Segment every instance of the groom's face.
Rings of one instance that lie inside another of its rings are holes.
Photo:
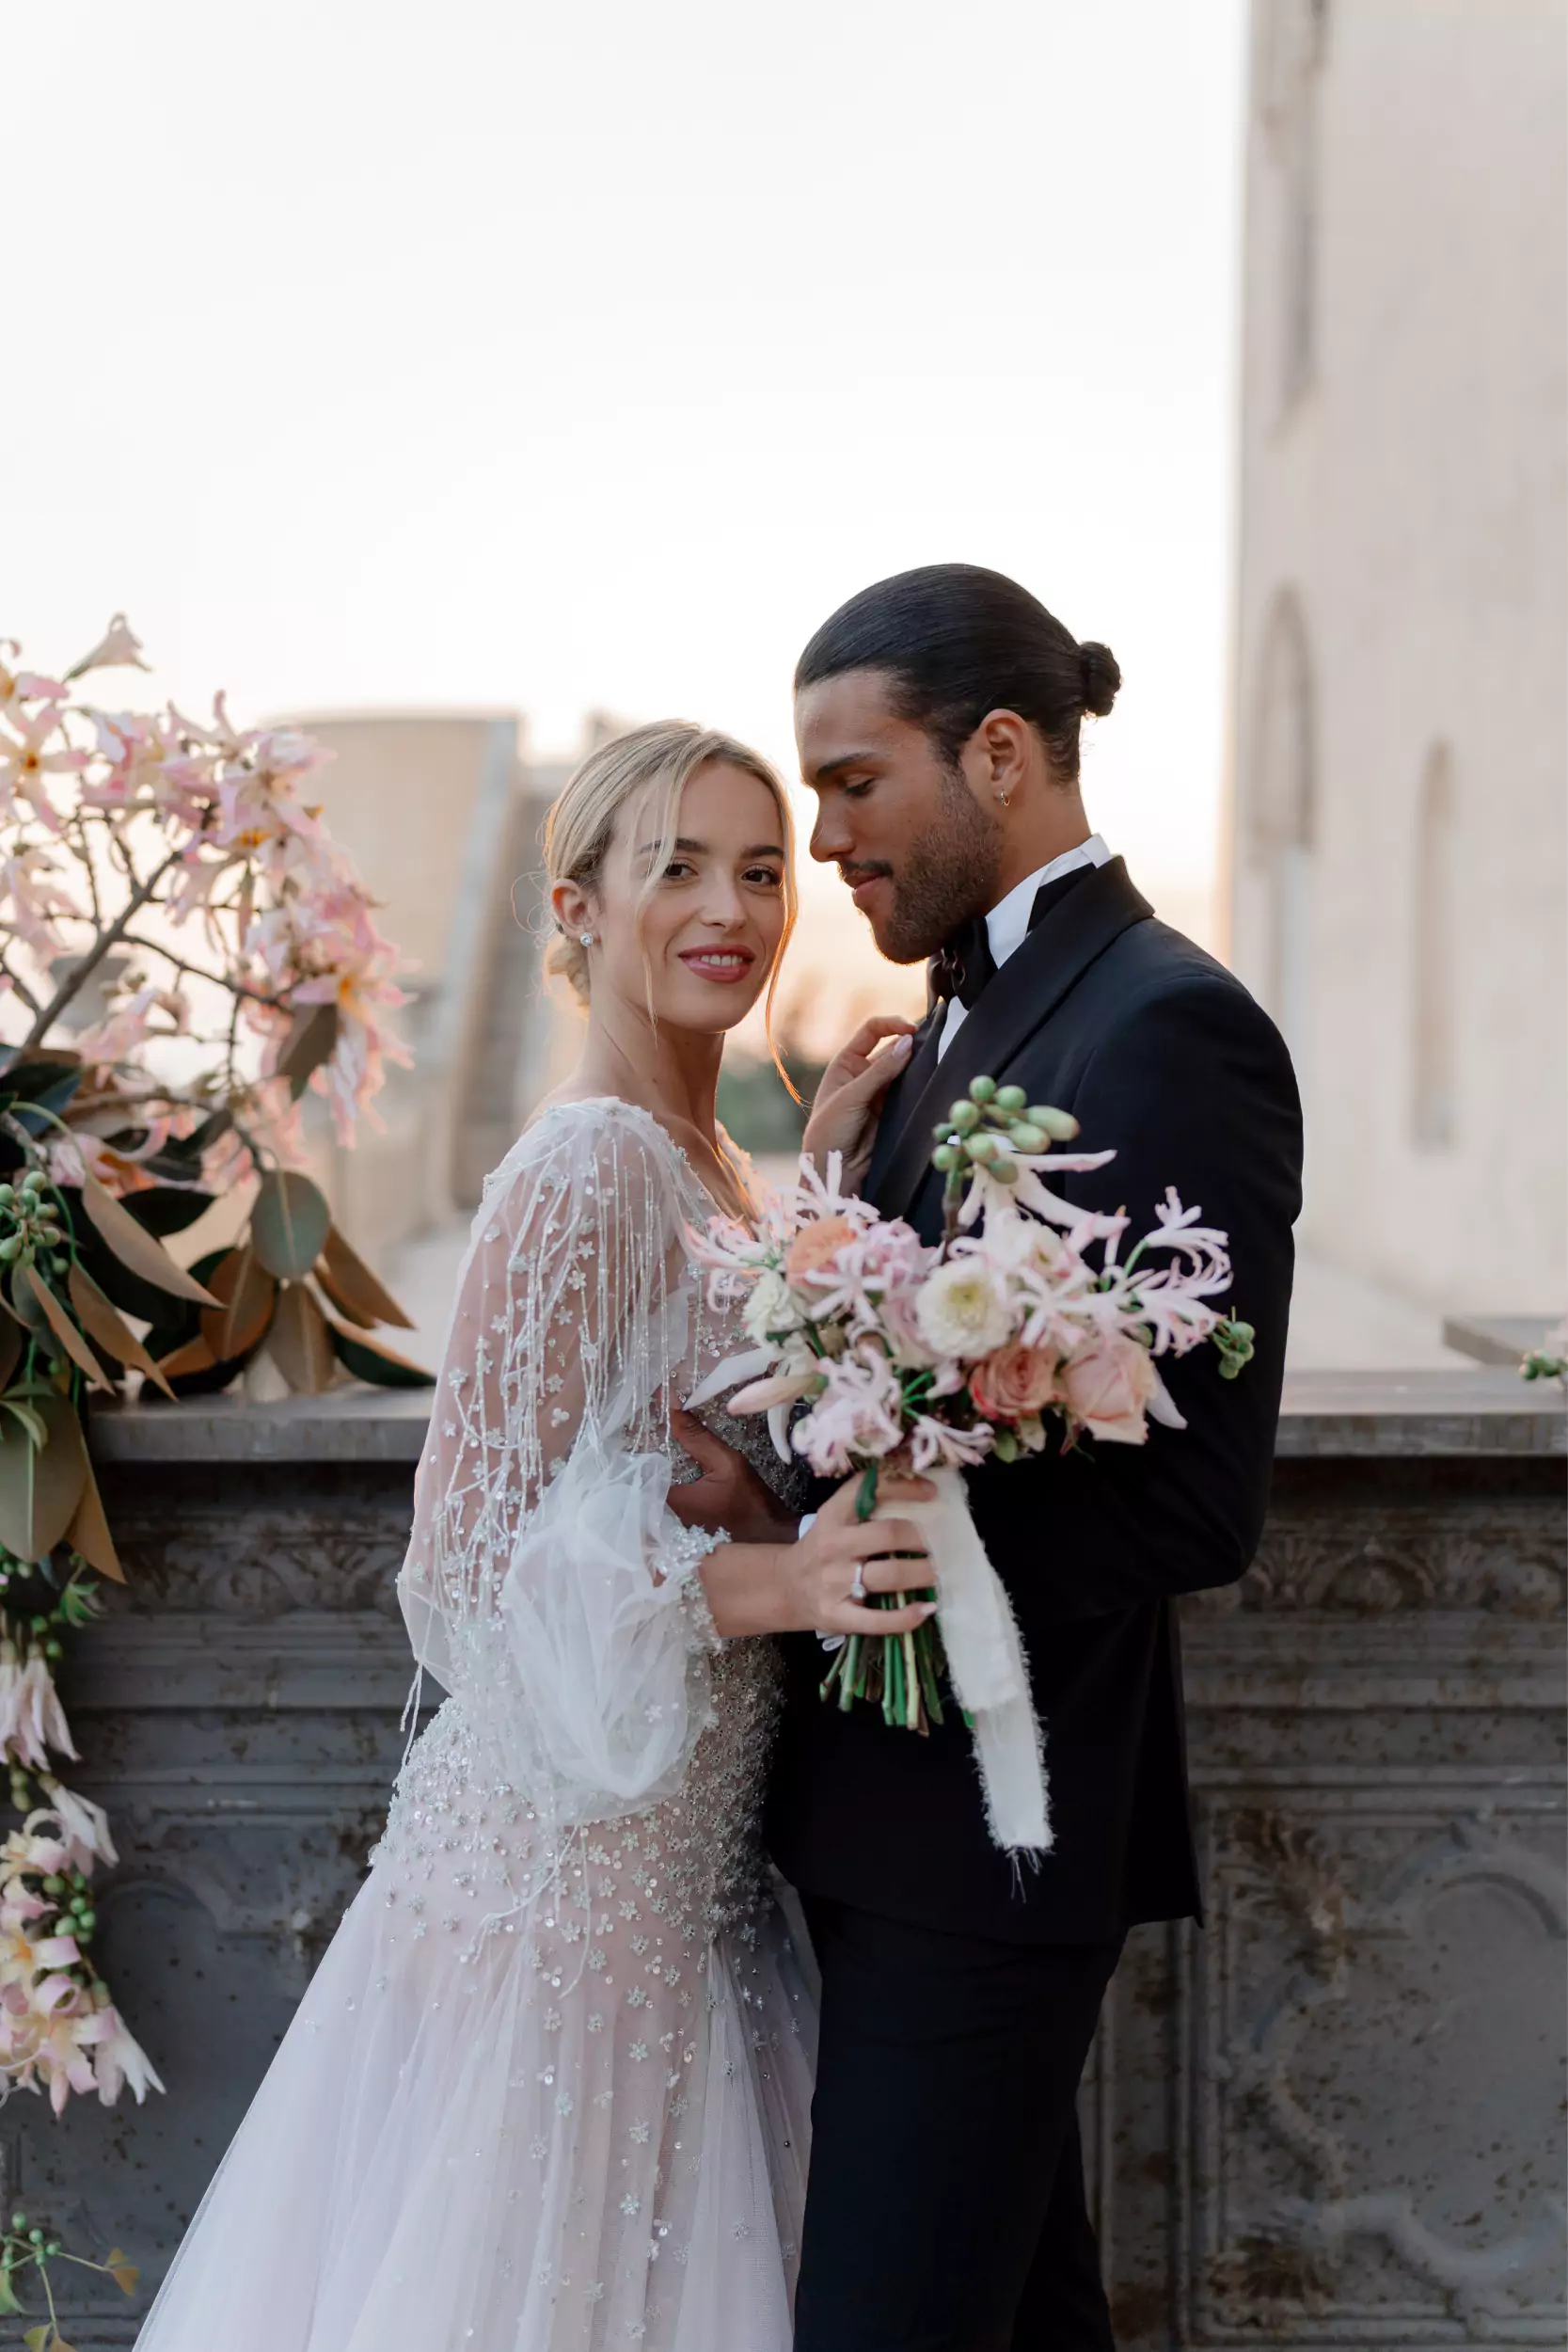
[[[817,798],[817,812],[809,845],[814,859],[836,863],[881,952],[895,962],[914,962],[933,954],[966,917],[982,914],[993,903],[1003,845],[1001,827],[972,784],[962,760],[951,762],[924,726],[899,714],[887,673],[850,672],[802,690],[795,700],[796,731],[803,778]]]

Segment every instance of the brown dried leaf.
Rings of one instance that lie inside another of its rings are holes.
[[[116,2248],[111,2249],[104,2262],[103,2266],[127,2296],[134,2294],[139,2280],[139,2267],[129,2262],[121,2250]]]
[[[330,1228],[314,1273],[327,1296],[351,1324],[361,1327],[382,1323],[406,1328],[414,1327],[410,1318],[333,1224]]]
[[[303,1283],[287,1283],[278,1292],[277,1307],[266,1347],[292,1389],[300,1393],[319,1394],[331,1383],[337,1363],[326,1322],[313,1296]]]
[[[105,1377],[97,1359],[53,1292],[38,1274],[34,1266],[22,1268],[22,1279],[39,1303],[55,1335],[94,1389],[110,1391],[113,1384]]]
[[[170,1380],[182,1375],[213,1369],[216,1361],[205,1338],[199,1334],[159,1360],[159,1369]]]
[[[128,1268],[154,1286],[206,1307],[220,1303],[177,1263],[155,1236],[147,1232],[89,1171],[84,1171],[83,1202],[87,1215],[106,1244]]]
[[[249,1246],[231,1250],[209,1275],[209,1287],[222,1302],[220,1309],[204,1311],[199,1324],[215,1363],[228,1361],[245,1354],[262,1338],[272,1315],[277,1286],[275,1280],[260,1264]]]
[[[80,1321],[91,1339],[115,1359],[143,1373],[173,1398],[161,1369],[84,1267],[73,1262],[69,1278],[71,1299]]]
[[[110,1532],[89,1459],[82,1495],[65,1538],[94,1569],[103,1576],[123,1584],[126,1581]]]

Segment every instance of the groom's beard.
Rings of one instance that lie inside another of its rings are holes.
[[[883,866],[893,883],[891,911],[877,946],[894,962],[910,963],[928,958],[969,918],[984,914],[995,901],[1003,842],[1002,825],[972,796],[959,772],[944,778],[937,818],[895,866]],[[868,868],[855,867],[855,880]]]

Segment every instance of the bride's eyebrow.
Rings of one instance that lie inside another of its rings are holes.
[[[784,851],[779,844],[758,844],[744,849],[739,853],[744,859],[763,856],[783,857]],[[708,845],[688,837],[677,837],[671,846],[673,850],[697,855],[709,854]],[[641,844],[638,855],[653,856],[664,846],[658,841]]]

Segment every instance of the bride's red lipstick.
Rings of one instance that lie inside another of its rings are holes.
[[[689,969],[705,979],[720,985],[735,984],[746,978],[755,960],[754,950],[740,946],[716,946],[693,947],[680,952],[679,959]]]

